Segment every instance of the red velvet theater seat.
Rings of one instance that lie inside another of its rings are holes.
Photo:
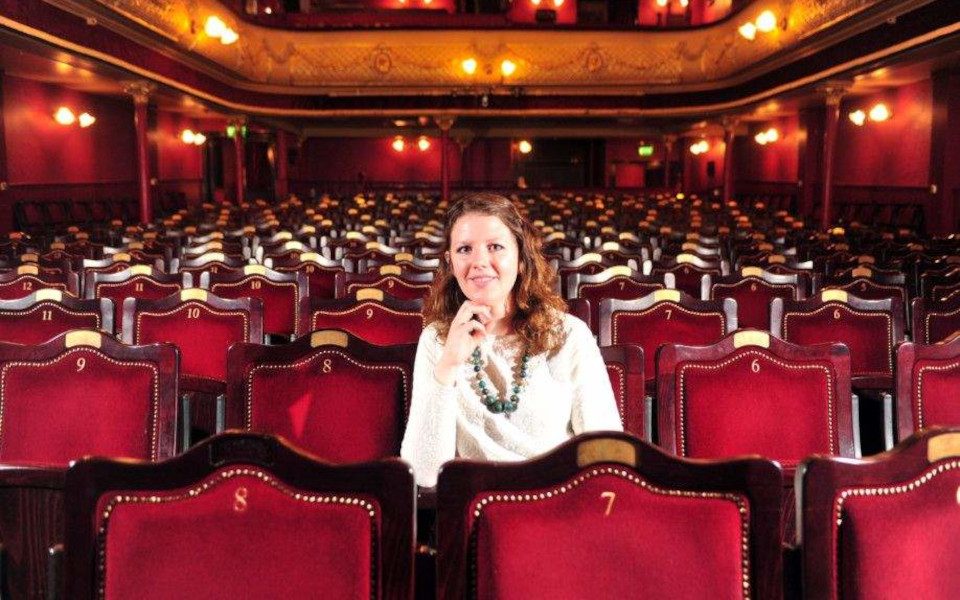
[[[21,265],[16,270],[0,274],[0,300],[20,299],[28,296],[40,289],[55,289],[78,297],[78,278],[76,273],[69,273],[58,276],[41,273],[39,268],[34,265]]]
[[[0,543],[3,565],[2,596],[14,598],[56,597],[47,576],[50,547],[64,542],[62,481],[63,471],[70,461],[92,455],[160,460],[176,454],[177,395],[177,350],[170,345],[126,346],[96,331],[71,331],[40,345],[0,344],[0,462]]]
[[[709,292],[709,280],[704,277],[708,275],[720,277],[729,274],[729,265],[723,260],[707,260],[689,253],[683,253],[673,257],[667,257],[654,264],[650,274],[656,277],[662,277],[668,274],[673,274],[675,278],[675,288],[695,298],[707,300]]]
[[[71,329],[90,329],[113,333],[113,308],[110,300],[81,300],[54,289],[42,289],[29,296],[14,300],[0,300],[0,341],[24,344],[39,344]]]
[[[913,325],[912,330],[913,340],[918,343],[929,344],[936,343],[948,338],[955,332],[960,330],[960,293],[949,300],[941,301],[935,301],[922,298],[914,299],[912,305],[912,317]]]
[[[234,345],[228,353],[227,426],[280,435],[323,459],[338,462],[363,461],[398,455],[410,401],[415,344],[385,347],[369,344],[342,331],[326,330],[314,332],[284,346]]]
[[[643,348],[636,345],[622,344],[624,345],[605,346],[600,348],[611,384],[624,430],[645,441],[652,441],[652,400],[645,392]]]
[[[361,289],[356,294],[356,299],[327,300],[311,300],[309,315],[309,330],[332,329],[340,329],[373,344],[385,345],[417,343],[423,329],[422,300],[401,300],[391,297],[376,289]]]
[[[744,267],[739,275],[710,277],[709,299],[714,300],[726,298],[732,298],[737,301],[738,327],[742,329],[753,329],[768,330],[770,322],[770,304],[773,298],[778,297],[794,300],[806,298],[805,291],[799,281],[799,276],[795,274],[776,274],[764,271],[757,267]]]
[[[661,347],[657,359],[657,411],[659,422],[659,444],[665,451],[687,458],[721,458],[756,453],[778,462],[791,472],[802,459],[814,453],[854,457],[859,455],[853,429],[850,378],[850,353],[842,344],[799,346],[774,338],[766,331],[740,330],[712,345],[696,346],[669,344]]]
[[[647,277],[625,266],[614,266],[593,275],[574,272],[567,275],[566,290],[568,299],[581,298],[589,300],[591,308],[590,326],[595,335],[599,332],[599,304],[604,299],[617,299],[630,300],[643,297],[658,289],[673,288],[673,274],[668,274],[666,283],[663,278]]]
[[[737,328],[736,303],[732,298],[721,301],[703,301],[697,300],[677,290],[659,290],[639,300],[602,300],[600,307],[600,344],[604,346],[615,344],[636,344],[643,348],[645,360],[644,370],[648,388],[652,389],[655,377],[654,359],[657,349],[661,344],[672,343],[692,345],[704,345],[713,343]]]
[[[85,283],[84,296],[89,299],[107,298],[114,303],[114,328],[117,334],[122,334],[122,313],[124,300],[129,297],[156,300],[193,286],[190,273],[178,274],[169,274],[161,273],[146,265],[135,265],[130,268],[116,273],[92,273]]]
[[[572,599],[595,598],[780,598],[782,589],[779,538],[781,474],[776,464],[759,458],[690,462],[673,457],[626,434],[594,433],[580,436],[536,459],[518,463],[492,463],[456,460],[443,466],[438,481],[439,598],[512,599],[531,598]]]
[[[412,599],[414,483],[408,466],[398,460],[350,466],[329,466],[273,437],[242,433],[231,433],[214,437],[181,456],[159,464],[123,463],[91,458],[74,465],[67,474],[67,530],[66,597],[76,600],[135,598],[353,598]]]
[[[359,289],[368,288],[375,288],[399,299],[405,300],[424,299],[429,292],[433,279],[433,273],[425,273],[402,275],[399,267],[395,265],[387,265],[380,268],[377,273],[353,274],[338,275],[336,297],[341,298],[353,296]]]
[[[309,330],[306,323],[309,306],[309,290],[306,275],[294,272],[282,273],[268,269],[261,265],[246,265],[239,274],[211,273],[202,273],[200,280],[200,287],[207,289],[219,297],[232,299],[245,298],[258,298],[263,302],[264,332],[268,334],[288,337],[305,334]]]
[[[850,350],[853,387],[892,389],[894,347],[904,339],[903,310],[897,299],[863,300],[840,290],[825,290],[816,297],[801,301],[774,299],[771,305],[771,331],[778,337],[794,344],[809,345],[838,342],[845,344]]]
[[[246,263],[244,259],[225,255],[218,252],[210,252],[194,258],[173,259],[170,270],[171,273],[190,273],[194,281],[199,281],[202,273],[207,272],[214,274],[241,273]]]
[[[913,435],[890,452],[862,461],[856,461],[816,457],[804,462],[798,474],[801,521],[804,597],[813,600],[896,598],[922,598],[926,600],[953,600],[960,589],[960,571],[957,567],[957,557],[960,550],[960,512],[957,505],[957,490],[960,484],[960,429],[936,429]]]
[[[310,299],[335,299],[336,285],[336,273],[346,273],[341,262],[325,258],[317,253],[300,253],[297,257],[269,258],[265,259],[265,265],[279,272],[297,272],[305,274],[308,281],[309,295]]]
[[[171,345],[127,346],[100,332],[77,329],[38,345],[0,344],[0,461],[62,466],[87,454],[157,460],[174,455],[177,396],[177,350]]]
[[[221,393],[226,379],[226,360],[228,347],[237,342],[260,342],[262,338],[262,301],[250,298],[228,300],[220,298],[205,290],[193,288],[156,300],[129,298],[124,303],[123,340],[129,344],[142,344],[166,342],[176,345],[181,351],[181,387],[188,391],[194,390],[209,393]]]
[[[935,426],[960,427],[960,333],[939,343],[930,345],[924,344],[905,343],[900,345],[897,352],[897,405],[898,439],[904,439],[915,431]]]

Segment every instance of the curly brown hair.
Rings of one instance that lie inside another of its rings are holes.
[[[530,355],[557,351],[564,341],[562,318],[567,306],[556,290],[556,274],[541,253],[542,241],[538,232],[509,199],[499,194],[480,192],[466,195],[455,201],[445,214],[444,247],[449,253],[451,245],[450,235],[455,223],[466,214],[473,213],[498,217],[513,234],[517,242],[519,258],[518,277],[513,289],[514,312],[511,325]],[[440,260],[440,265],[424,305],[424,320],[427,325],[435,323],[441,339],[445,339],[451,323],[465,298],[451,269],[449,259]]]

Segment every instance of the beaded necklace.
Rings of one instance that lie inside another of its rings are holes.
[[[485,380],[483,374],[484,365],[480,349],[478,346],[471,356],[470,362],[472,365],[481,399],[489,411],[496,414],[502,413],[509,414],[517,410],[520,399],[519,395],[523,388],[528,372],[529,354],[524,352],[517,366],[518,378],[507,387],[511,393],[508,399],[501,399],[495,390],[492,383]]]

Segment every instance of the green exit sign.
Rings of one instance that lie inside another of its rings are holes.
[[[651,157],[654,153],[654,145],[639,145],[637,150],[639,157]]]

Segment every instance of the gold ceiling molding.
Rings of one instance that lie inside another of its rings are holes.
[[[687,31],[458,30],[420,31],[397,30],[293,31],[262,27],[243,21],[215,0],[46,0],[52,4],[69,5],[76,14],[79,5],[97,5],[151,30],[188,60],[197,57],[221,70],[219,77],[244,88],[292,93],[337,93],[368,94],[408,92],[427,93],[522,87],[532,94],[564,92],[629,94],[656,91],[660,88],[709,89],[780,67],[775,57],[796,46],[815,33],[851,17],[876,4],[880,0],[804,0],[755,3],[724,23]],[[749,42],[737,33],[738,26],[768,8],[773,8],[785,26]],[[228,46],[206,36],[202,29],[209,15],[217,15],[239,34],[239,41]],[[517,64],[517,71],[508,78],[500,76],[499,63],[506,58]],[[461,61],[473,56],[479,64],[473,76],[462,73]],[[116,25],[119,32],[129,34],[130,26]],[[111,19],[100,19],[101,26],[112,27]]]

